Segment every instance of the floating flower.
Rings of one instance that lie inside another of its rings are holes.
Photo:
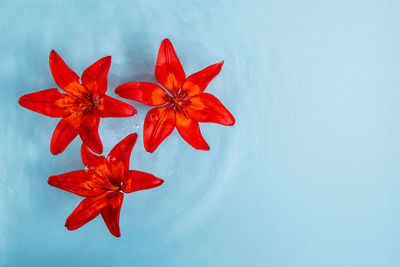
[[[209,66],[198,72],[193,74],[187,78],[179,60],[170,41],[166,39],[161,43],[155,69],[155,77],[158,82],[168,90],[165,90],[156,84],[147,82],[134,82],[121,85],[115,91],[119,96],[139,102],[151,106],[159,106],[150,110],[145,118],[143,134],[144,144],[146,151],[153,153],[163,140],[171,134],[175,127],[184,140],[190,144],[193,148],[201,150],[209,150],[209,146],[203,138],[199,126],[199,122],[211,122],[229,126],[234,124],[235,120],[232,115],[215,96],[203,92],[211,81],[219,74],[224,62],[220,62],[213,65]]]
[[[70,69],[59,55],[52,49],[49,59],[50,69],[54,79],[58,86],[68,94],[60,93],[56,88],[40,91],[22,96],[19,100],[19,104],[24,107],[33,111],[52,117],[62,117],[61,121],[57,125],[52,136],[50,148],[52,154],[56,155],[63,152],[66,148],[75,138],[79,134],[84,144],[96,153],[102,154],[103,148],[98,132],[100,118],[111,117],[128,117],[136,114],[136,110],[132,106],[113,98],[105,95],[107,88],[107,77],[111,62],[111,56],[105,57],[96,62],[84,71],[80,80],[77,74]]]
[[[162,179],[158,178],[151,174],[134,170],[129,170],[129,165],[131,152],[136,142],[138,135],[135,133],[128,136],[116,145],[106,157],[93,154],[85,145],[82,145],[81,155],[84,165],[88,167],[88,170],[80,170],[49,177],[48,183],[53,186],[73,193],[86,198],[81,202],[67,219],[65,225],[68,230],[76,230],[101,214],[104,221],[110,232],[116,237],[120,237],[119,219],[121,206],[124,198],[124,193],[131,193],[137,191],[158,187],[163,183]]]

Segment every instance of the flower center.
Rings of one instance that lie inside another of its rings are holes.
[[[112,178],[109,178],[109,180],[112,185],[113,186],[109,189],[112,191],[117,192],[121,191],[123,184],[122,180],[121,182],[116,179]]]
[[[99,98],[93,98],[90,96],[86,94],[84,94],[82,98],[83,100],[82,102],[84,103],[82,109],[83,109],[88,113],[97,108],[98,105],[100,101],[99,102]]]
[[[71,114],[77,112],[83,112],[83,114],[87,114],[90,113],[95,110],[100,103],[101,98],[100,100],[98,97],[94,97],[94,98],[87,94],[82,94],[79,96],[71,95],[69,94],[64,96],[64,98],[57,104],[70,112]]]
[[[190,102],[187,97],[187,92],[185,91],[180,90],[176,92],[178,93],[173,93],[175,94],[171,96],[167,95],[166,99],[169,103],[169,108],[172,108],[176,111],[178,111],[182,112],[184,107],[190,103]]]

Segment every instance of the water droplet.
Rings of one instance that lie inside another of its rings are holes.
[[[138,124],[134,124],[133,126],[133,130],[134,132],[138,132],[139,128],[140,130],[140,125]]]

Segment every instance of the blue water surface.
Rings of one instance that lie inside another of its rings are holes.
[[[215,266],[400,267],[400,39],[399,2],[387,0],[283,1],[262,0],[136,1],[1,1],[0,6],[0,266]],[[159,44],[167,36],[172,41],[188,75],[211,64],[226,60],[222,71],[206,91],[218,97],[236,117],[236,124],[232,127],[202,123],[201,129],[211,148],[210,152],[195,151],[175,132],[152,154],[145,152],[142,140],[143,120],[149,107],[127,100],[138,109],[138,114],[130,118],[102,119],[100,133],[106,153],[128,133],[139,132],[139,140],[132,153],[131,166],[135,169],[150,172],[166,180],[162,187],[126,195],[121,212],[121,238],[112,237],[100,216],[75,232],[64,229],[65,220],[82,198],[49,186],[46,181],[49,176],[83,168],[79,153],[81,142],[78,138],[60,156],[52,156],[49,149],[51,136],[58,121],[22,108],[16,103],[21,95],[56,86],[48,66],[48,55],[54,48],[78,74],[99,58],[112,54],[108,94],[115,97],[114,89],[120,84],[133,81],[154,81],[154,68]]]

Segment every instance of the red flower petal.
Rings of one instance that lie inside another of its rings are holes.
[[[182,66],[179,60],[171,43],[168,39],[164,39],[161,44],[158,54],[155,70],[155,74],[156,80],[172,93],[174,93],[174,89],[180,89],[186,78],[186,76]]]
[[[188,95],[189,96],[193,96],[197,95],[201,93],[206,89],[209,84],[219,73],[224,63],[223,61],[218,63],[217,63],[207,67],[200,71],[189,76],[183,84],[182,87],[183,90],[187,91]]]
[[[80,203],[66,220],[65,226],[69,230],[75,230],[79,228],[87,223],[99,215],[104,207],[108,204],[108,200],[112,198],[116,194],[113,192],[108,192],[96,197],[92,197],[86,198],[82,201]]]
[[[169,95],[161,87],[156,84],[147,82],[133,82],[131,83],[127,83],[120,86],[116,88],[115,93],[121,97],[136,101],[144,104],[150,106],[157,106],[165,104],[167,101],[166,99]]]
[[[109,200],[108,201],[108,205],[104,207],[102,211],[101,212],[102,217],[105,223],[111,234],[112,234],[117,237],[121,236],[119,224],[120,210],[123,202],[124,194],[119,192],[114,196],[114,197]]]
[[[189,118],[188,118],[181,112],[176,112],[176,126],[179,133],[183,139],[187,142],[194,148],[200,150],[209,150],[210,148],[206,142],[203,138],[201,134],[198,122],[194,121]]]
[[[82,143],[81,150],[81,156],[83,164],[89,168],[90,169],[94,169],[101,165],[102,165],[106,164],[106,160],[104,156],[99,156],[94,154],[90,151],[88,147],[83,144]]]
[[[58,100],[62,99],[63,95],[56,89],[48,89],[41,91],[25,95],[19,98],[18,103],[23,107],[42,114],[52,117],[62,117],[67,114],[64,109],[57,105]]]
[[[80,123],[79,120],[80,119],[76,112],[67,117],[60,120],[54,131],[52,136],[50,148],[53,155],[56,155],[62,153],[78,134],[78,128]]]
[[[97,116],[92,114],[93,115],[86,115],[85,119],[81,124],[79,128],[79,134],[84,144],[90,148],[93,151],[98,154],[101,154],[103,151],[103,147],[98,133],[98,129],[100,121],[100,117]]]
[[[109,166],[111,171],[114,175],[113,179],[122,179],[125,175],[125,174],[129,169],[129,164],[131,152],[137,140],[138,136],[136,133],[127,136],[114,147],[108,155]]]
[[[122,189],[123,192],[127,193],[131,193],[136,191],[148,189],[157,187],[161,185],[164,181],[160,178],[154,176],[154,175],[144,172],[134,170],[130,170],[128,174],[124,180],[124,185]]]
[[[102,58],[93,64],[89,67],[83,72],[81,77],[82,83],[91,94],[93,96],[101,97],[106,93],[107,89],[107,78],[109,70],[111,63],[111,56],[107,56]]]
[[[81,153],[82,161],[86,167],[87,166],[90,169],[94,171],[98,176],[103,178],[109,182],[109,177],[112,177],[113,175],[110,170],[109,170],[107,161],[105,157],[96,155],[91,152],[88,147],[83,144],[81,147]],[[108,183],[107,188],[115,188],[115,186],[109,184]]]
[[[71,93],[75,95],[80,95],[87,90],[80,83],[78,75],[68,67],[61,57],[53,50],[52,50],[50,54],[49,61],[50,69],[54,79],[58,86],[66,92]]]
[[[80,171],[75,171],[59,175],[51,176],[48,180],[48,184],[54,187],[85,197],[93,197],[98,196],[105,192],[102,186],[102,182],[97,178],[92,171],[86,170],[78,170]]]
[[[111,97],[104,95],[104,96],[100,101],[98,108],[101,117],[105,118],[106,117],[128,117],[132,116],[136,114],[136,109],[130,105]]]
[[[175,126],[175,113],[173,109],[169,109],[167,105],[162,107],[154,108],[150,110],[147,114],[144,122],[143,131],[143,136],[144,146],[147,151],[153,153],[163,140],[171,134]]]
[[[193,120],[199,122],[211,122],[229,126],[233,125],[235,123],[235,119],[232,115],[215,96],[207,93],[203,93],[189,99],[191,103],[186,109],[188,116]]]

